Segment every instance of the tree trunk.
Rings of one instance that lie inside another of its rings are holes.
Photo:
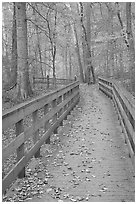
[[[86,25],[87,30],[86,28],[87,36],[87,75],[90,76],[90,71],[91,71],[93,79],[93,82],[94,84],[96,80],[95,79],[94,69],[92,65],[92,61],[91,57],[92,59],[91,52],[91,26],[90,17],[91,13],[90,6],[90,2],[87,2],[86,5],[86,19],[87,27]],[[90,83],[89,81],[87,82]],[[89,76],[88,79],[89,80]]]
[[[17,38],[16,23],[16,14],[15,3],[13,3],[13,21],[12,36],[12,47],[11,62],[11,68],[12,69],[8,70],[8,83],[6,83],[6,85],[4,87],[5,90],[7,91],[15,87],[17,83]]]
[[[68,75],[67,62],[67,42],[66,44],[64,56],[65,55],[64,59],[65,61],[64,60],[65,66],[65,74],[66,72],[65,78],[68,79]]]
[[[42,58],[41,54],[40,41],[38,30],[38,26],[37,25],[35,26],[37,37],[37,43],[39,55],[40,63],[40,68],[42,77],[44,77],[44,75],[42,65]],[[37,20],[35,11],[34,9],[35,16],[35,20],[37,23]],[[37,9],[38,9],[38,8],[37,7]]]
[[[41,52],[40,43],[38,31],[37,32],[38,45],[38,48],[40,61],[40,68],[42,77],[44,77],[42,65],[42,59]]]
[[[17,2],[16,4],[15,2],[16,8],[16,13],[17,33],[17,47],[18,61],[17,65],[18,69],[17,86],[18,93],[18,97],[24,100],[25,99],[32,94],[32,91],[29,79],[29,75],[28,58],[28,51],[27,32],[27,28],[26,9],[26,3],[24,2]]]
[[[134,43],[132,31],[131,13],[131,2],[127,2],[126,5],[126,11],[127,27],[127,37],[129,45],[128,49],[129,55],[129,60],[130,72],[130,76],[131,86],[130,84],[131,88],[131,91],[135,91],[135,52]]]
[[[74,23],[73,30],[74,28],[74,33],[76,42],[76,46],[75,49],[77,54],[79,66],[80,76],[80,81],[83,82],[84,82],[83,68],[82,65],[80,53],[79,46],[78,38],[75,24]]]
[[[86,44],[83,34],[82,36],[82,47],[83,61],[83,66],[84,64],[83,68],[84,76],[85,76],[84,81],[85,83],[87,81],[86,76]]]
[[[55,65],[56,55],[56,45],[53,45],[53,51],[52,49],[53,53],[52,55],[53,57],[53,87],[56,88],[56,69]]]
[[[114,40],[112,39],[110,39],[108,45],[109,51],[110,49],[109,56],[109,62],[110,72],[110,76],[113,77],[114,73],[114,51],[115,47],[114,44]],[[113,35],[113,16],[114,16],[113,12],[110,1],[109,3],[105,3],[107,7],[108,11],[108,33],[110,36]]]
[[[123,51],[121,50],[119,54],[119,58],[120,70],[120,77],[122,78],[124,73],[124,69],[123,58]]]
[[[108,51],[108,47],[109,43],[107,43],[106,56],[106,77],[109,77],[109,69],[108,56],[109,55]]]
[[[69,79],[72,79],[72,62],[70,50],[69,52]]]

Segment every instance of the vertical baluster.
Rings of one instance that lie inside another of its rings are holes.
[[[71,104],[73,104],[74,98],[74,96],[71,100]],[[73,95],[73,87],[71,90],[71,95]]]
[[[36,123],[37,125],[38,119],[38,110],[34,111],[32,115],[33,119],[33,125],[35,128]],[[39,130],[35,130],[37,131],[33,133],[33,139],[34,145],[39,139]],[[36,152],[34,156],[35,156],[35,158],[41,157],[40,156],[40,147],[37,152]]]
[[[46,104],[44,107],[44,117],[49,111],[49,104]],[[48,119],[47,123],[46,121],[44,127],[45,133],[49,128],[50,126],[49,121]],[[46,144],[50,144],[50,137],[48,137],[45,142]]]
[[[64,94],[63,95],[63,100],[64,102],[67,97],[67,93],[66,93]],[[67,104],[66,104],[63,109],[63,112],[65,112],[67,108]],[[63,119],[66,120],[67,120],[67,116]]]
[[[16,130],[16,137],[21,134],[24,130],[23,121],[23,119],[21,120],[15,124]],[[22,145],[17,148],[17,161],[19,161],[24,155],[24,148],[25,150],[24,146],[24,142]],[[25,167],[23,167],[23,168],[19,174],[18,173],[18,178],[22,178],[25,177]]]
[[[69,90],[68,93],[68,98],[70,98],[71,94],[71,90]],[[68,103],[68,108],[69,108],[71,104],[71,99]],[[69,116],[71,113],[71,111],[69,111],[68,114]]]
[[[52,108],[54,109],[57,105],[57,100],[55,98],[52,102]],[[56,121],[57,119],[57,113],[53,116],[52,121],[53,125]],[[57,134],[57,127],[54,131],[54,134]]]
[[[62,115],[63,111],[63,108],[61,108],[58,113],[58,118]],[[58,103],[59,105],[62,101],[62,97],[61,95],[58,99]],[[60,126],[63,126],[63,121],[61,121],[60,124]]]
[[[49,109],[49,104],[46,104],[44,107],[44,116],[48,113]],[[47,121],[44,126],[45,133],[47,130],[49,125],[49,121]]]

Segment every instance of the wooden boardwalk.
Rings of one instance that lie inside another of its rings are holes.
[[[99,91],[97,86],[92,86],[82,85],[80,88],[80,102],[72,112],[67,121],[57,135],[60,141],[55,149],[55,144],[51,143],[49,148],[52,153],[51,157],[47,161],[45,147],[44,145],[41,149],[42,159],[41,157],[36,165],[37,166],[41,164],[46,166],[46,172],[41,172],[41,177],[38,179],[46,178],[47,172],[52,176],[47,177],[47,184],[43,186],[42,190],[43,192],[40,197],[35,196],[28,202],[46,202],[53,201],[74,202],[78,201],[87,202],[135,202],[135,183],[134,172],[131,160],[129,157],[129,152],[127,146],[124,141],[125,141],[116,113],[112,104],[108,98],[104,94]]]

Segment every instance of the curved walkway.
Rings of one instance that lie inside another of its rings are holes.
[[[121,131],[121,127],[119,126],[119,122],[113,106],[111,102],[103,93],[99,92],[97,86],[80,85],[80,93],[81,97],[79,103],[71,113],[71,114],[65,122],[63,127],[59,129],[59,134],[51,138],[51,144],[48,146],[47,144],[43,145],[41,152],[42,156],[41,158],[31,162],[28,167],[32,171],[37,168],[42,169],[33,174],[42,182],[41,187],[41,195],[36,195],[27,200],[30,202],[47,202],[51,201],[55,202],[59,201],[68,202],[84,201],[89,202],[133,202],[135,198],[134,187],[134,173],[131,161],[128,155],[128,150],[127,146],[124,142],[124,136]],[[45,147],[49,149],[45,151]]]

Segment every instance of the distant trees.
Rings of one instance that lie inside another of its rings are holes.
[[[75,2],[68,3],[58,2],[45,2],[11,3],[5,2],[3,5],[2,44],[3,74],[3,84],[4,90],[11,90],[16,87],[20,97],[24,99],[32,93],[31,83],[33,75],[45,77],[48,74],[53,77],[54,86],[56,86],[56,77],[69,78],[73,78],[76,74],[82,82],[90,83],[91,79],[95,83],[97,76],[101,74],[107,77],[117,78],[128,85],[131,91],[134,91],[135,79],[134,75],[135,71],[135,49],[134,45],[135,27],[135,18],[134,3],[128,2]]]

